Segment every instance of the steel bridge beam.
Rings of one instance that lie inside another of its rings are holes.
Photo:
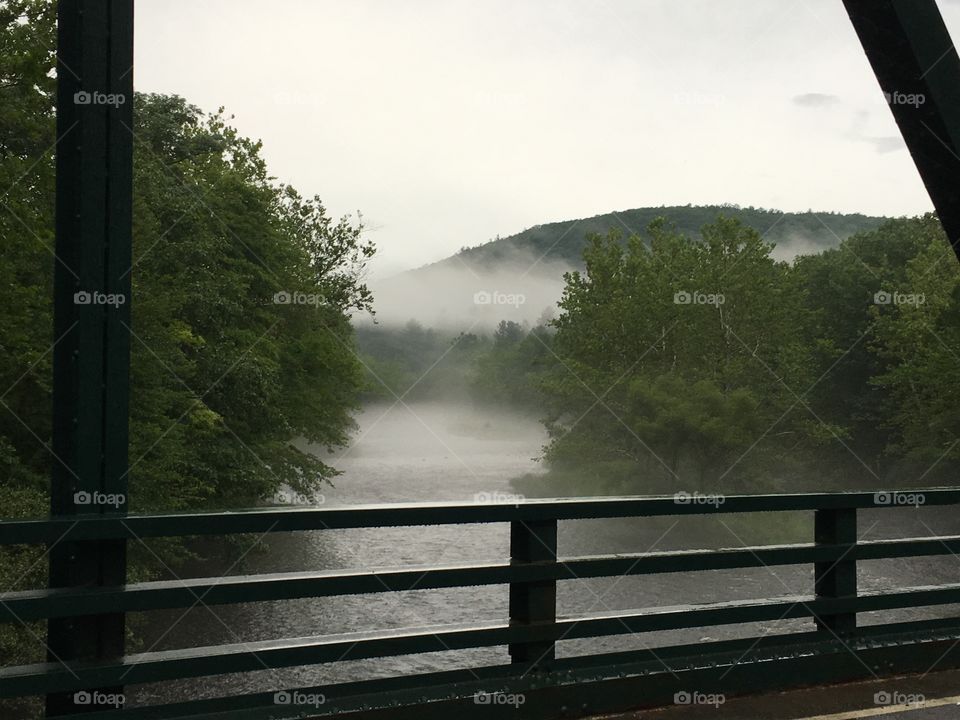
[[[56,262],[54,283],[53,422],[53,464],[51,488],[51,514],[61,517],[82,514],[126,514],[128,448],[129,346],[132,205],[133,0],[60,0],[58,8],[56,192]],[[123,539],[52,542],[49,555],[50,587],[123,585],[126,574],[126,544]],[[51,662],[120,657],[124,651],[124,614],[112,614],[51,620],[48,627],[48,656]],[[72,694],[55,694],[47,697],[48,716],[99,709],[76,706]]]
[[[960,259],[960,57],[954,47],[935,0],[844,0],[844,4],[893,115],[954,250]]]

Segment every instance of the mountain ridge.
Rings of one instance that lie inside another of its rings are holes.
[[[443,259],[384,278],[372,286],[378,320],[396,326],[416,317],[428,326],[454,329],[494,327],[502,319],[533,323],[553,312],[564,288],[564,272],[583,268],[582,252],[591,233],[605,234],[614,227],[622,231],[625,238],[635,233],[648,240],[647,225],[662,216],[680,232],[692,237],[700,237],[700,228],[721,215],[738,218],[776,245],[773,256],[787,261],[798,255],[818,252],[836,246],[848,236],[875,228],[890,219],[854,213],[812,212],[794,213],[733,205],[687,206],[653,207],[614,211],[587,218],[546,223],[457,252]]]
[[[498,237],[472,247],[466,247],[447,257],[397,274],[416,273],[462,260],[477,270],[520,252],[530,252],[536,257],[562,261],[574,266],[582,265],[581,255],[588,234],[604,234],[611,229],[619,229],[627,236],[637,234],[648,240],[647,226],[658,217],[663,217],[679,231],[692,237],[700,237],[700,228],[720,215],[738,218],[778,246],[796,244],[797,238],[809,243],[806,248],[814,252],[834,247],[852,234],[874,228],[891,218],[853,213],[822,211],[791,212],[731,204],[718,205],[651,206],[609,212],[585,218],[562,220],[539,224],[505,237]]]

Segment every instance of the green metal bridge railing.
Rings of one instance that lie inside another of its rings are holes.
[[[960,552],[960,536],[857,541],[857,510],[894,507],[872,492],[728,496],[722,505],[679,502],[675,497],[624,497],[525,501],[517,504],[406,504],[327,508],[266,509],[217,513],[119,516],[95,515],[0,522],[0,545],[82,543],[164,537],[509,522],[511,559],[496,563],[266,574],[101,586],[93,579],[85,586],[49,588],[0,594],[0,622],[121,616],[128,612],[252,602],[487,585],[507,585],[510,617],[499,623],[432,627],[413,632],[387,630],[159,651],[107,659],[57,661],[0,669],[0,697],[120,690],[120,686],[340,661],[508,645],[511,664],[289,691],[322,693],[325,703],[308,709],[278,705],[274,695],[250,695],[123,710],[126,716],[149,718],[197,716],[307,717],[365,712],[394,717],[458,715],[485,717],[504,710],[477,702],[477,693],[524,693],[523,717],[557,717],[557,696],[576,689],[568,715],[669,702],[673,694],[691,687],[730,695],[757,689],[857,679],[872,674],[924,671],[960,665],[960,618],[856,627],[857,613],[960,603],[960,583],[865,593],[856,592],[857,561],[947,555]],[[791,511],[814,511],[814,543],[577,557],[557,557],[557,525],[566,520]],[[740,601],[661,608],[565,617],[557,615],[556,587],[561,580],[813,563],[815,583],[809,595]],[[817,630],[703,644],[555,659],[556,642],[563,640],[788,619],[813,618]],[[960,489],[909,490],[927,506],[960,504]],[[85,718],[113,713],[102,709]]]

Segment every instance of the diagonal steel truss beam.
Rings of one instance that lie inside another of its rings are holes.
[[[844,4],[898,126],[954,250],[960,259],[960,59],[945,25],[935,0],[844,0]]]

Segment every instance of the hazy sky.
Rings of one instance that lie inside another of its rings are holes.
[[[319,194],[335,215],[361,210],[381,251],[374,273],[381,275],[440,259],[459,249],[536,224],[649,205],[728,202],[792,210],[832,210],[894,215],[921,213],[932,208],[839,0],[240,0],[137,0],[136,85],[139,91],[177,93],[208,111],[224,105],[243,134],[262,139],[271,171],[306,194]],[[960,3],[940,2],[949,28],[960,35]]]

